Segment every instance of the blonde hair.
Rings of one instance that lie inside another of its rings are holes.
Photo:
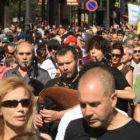
[[[3,99],[5,95],[19,87],[23,87],[28,94],[29,92],[29,99],[31,100],[31,104],[29,108],[29,113],[26,124],[25,125],[25,132],[28,131],[32,130],[31,129],[32,123],[35,113],[35,101],[33,93],[33,88],[27,84],[25,83],[24,79],[23,79],[16,77],[7,77],[9,78],[2,79],[0,82],[0,105],[2,101],[2,99]],[[2,114],[0,117],[0,139],[2,139],[4,135],[4,120]],[[1,105],[0,107],[0,113],[1,111]],[[23,133],[22,131],[21,133]]]

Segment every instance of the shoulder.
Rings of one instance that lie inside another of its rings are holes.
[[[60,140],[64,139],[65,133],[66,130],[70,122],[72,121],[83,117],[81,111],[80,106],[78,106],[73,109],[65,113],[61,120],[59,124],[58,131],[56,138],[56,140]]]
[[[128,138],[129,140],[129,137],[133,137],[133,139],[137,138],[138,140],[139,136],[140,124],[140,123],[139,123],[132,119],[131,121],[130,121],[123,127],[125,132],[128,136]]]
[[[42,73],[42,72],[45,73],[49,73],[47,71],[41,68],[38,68],[38,71]]]
[[[10,69],[8,70],[3,74],[9,76],[13,74],[16,70],[14,67],[13,69]]]
[[[77,119],[84,117],[83,116],[81,112],[80,106],[78,104],[78,106],[71,110],[65,113],[61,120],[59,125],[62,125],[63,122],[65,126],[66,126],[66,128],[69,123],[70,122]]]
[[[89,140],[89,133],[86,131],[89,130],[89,127],[84,118],[77,118],[79,119],[72,120],[69,124],[67,128],[65,133],[64,140],[68,140],[66,139],[73,140]]]
[[[43,65],[47,64],[52,62],[49,58],[45,60],[42,64]]]

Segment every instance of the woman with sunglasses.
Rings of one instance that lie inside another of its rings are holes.
[[[32,121],[34,116],[35,108],[34,96],[32,92],[33,90],[30,86],[24,83],[23,80],[20,79],[16,77],[10,77],[8,78],[2,79],[0,82],[0,140],[8,140],[12,137],[18,134],[31,130]]]
[[[123,57],[124,51],[122,45],[122,43],[120,42],[118,42],[114,43],[111,47],[111,66],[118,68],[124,75],[126,79],[132,88],[133,84],[133,72],[131,67],[130,66],[130,65],[125,64],[121,63],[122,55]]]
[[[3,79],[0,82],[0,140],[9,140],[13,137],[19,134],[27,132],[34,131],[32,128],[32,122],[34,117],[35,111],[35,101],[33,93],[33,88],[24,82],[23,79],[21,79],[17,77],[11,77]],[[48,135],[44,134],[40,134],[42,135],[40,136],[47,137],[48,140],[52,140],[51,139]]]

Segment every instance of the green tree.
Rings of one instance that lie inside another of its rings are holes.
[[[20,13],[21,18],[22,17],[26,16],[25,15],[26,6],[25,8],[26,3],[25,2],[27,1],[23,0],[10,0],[9,3],[10,13],[10,17],[11,21],[14,17],[18,17]],[[31,0],[31,7],[32,5],[31,10],[31,16],[33,16],[33,22],[35,22],[35,17],[36,15],[41,16],[41,5],[39,5],[37,4],[37,0]]]

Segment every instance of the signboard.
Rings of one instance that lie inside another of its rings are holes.
[[[96,1],[95,0],[91,0],[86,3],[86,8],[90,11],[95,11],[98,7],[98,5]]]
[[[67,0],[66,3],[66,5],[79,5],[79,2],[81,1],[77,0]]]
[[[140,6],[139,5],[129,4],[128,5],[128,16],[129,24],[133,25],[137,25],[139,13]]]

